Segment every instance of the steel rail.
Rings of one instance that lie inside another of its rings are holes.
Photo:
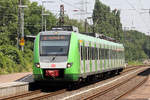
[[[35,90],[37,91],[32,91],[25,93],[13,96],[5,97],[1,99],[0,100],[14,100],[25,97],[37,94],[41,93],[41,90]]]
[[[115,90],[116,89],[124,84],[125,84],[131,80],[132,79],[136,78],[138,76],[136,75],[135,75],[130,78],[120,83],[116,84],[116,85],[111,87],[106,90],[99,92],[91,96],[86,97],[84,100],[92,100],[105,94],[110,92],[111,91]],[[118,98],[112,100],[114,100],[121,98],[120,97],[119,95]],[[140,84],[144,83],[143,82],[143,81],[139,83]],[[146,80],[146,79],[145,78],[145,80]],[[145,82],[145,81],[144,80],[144,82]],[[137,87],[137,86],[136,85],[136,87]]]
[[[122,98],[135,90],[141,86],[148,80],[149,76],[147,76],[147,77],[143,79],[143,81],[138,84],[138,85],[133,88],[129,90],[125,93],[114,98],[113,100],[118,100]]]
[[[53,92],[40,96],[34,98],[28,99],[31,100],[42,100],[46,98],[51,97],[56,95],[61,94],[67,91],[65,90],[67,89],[63,89],[61,90],[60,90]]]

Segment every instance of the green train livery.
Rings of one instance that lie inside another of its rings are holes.
[[[105,73],[111,72],[112,73],[118,73],[122,71],[124,67],[125,63],[124,52],[124,48],[122,44],[95,37],[90,36],[78,33],[77,31],[59,30],[52,30],[50,31],[41,32],[36,36],[34,44],[34,62],[33,71],[34,79],[35,81],[39,81],[68,82],[76,82],[82,80],[87,79],[92,76],[99,76]]]

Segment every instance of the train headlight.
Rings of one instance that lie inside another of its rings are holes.
[[[67,68],[70,68],[72,65],[72,63],[67,63]]]
[[[40,63],[36,63],[35,66],[38,68],[40,68]]]

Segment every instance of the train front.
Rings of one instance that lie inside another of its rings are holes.
[[[49,81],[54,80],[56,81],[63,80],[64,76],[64,71],[66,68],[71,66],[71,64],[69,63],[67,63],[67,59],[69,50],[69,45],[71,36],[71,32],[61,32],[50,31],[46,32],[41,32],[36,38],[34,44],[34,61],[33,72],[35,81]]]

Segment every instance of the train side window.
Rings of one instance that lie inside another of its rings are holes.
[[[112,48],[110,52],[111,58],[112,60],[113,58],[113,53]]]
[[[104,52],[104,49],[101,49],[101,58],[104,59],[104,54],[105,56]]]
[[[95,55],[94,59],[97,60],[98,56],[97,48],[94,48],[94,57]]]
[[[96,47],[93,47],[93,60],[97,59],[96,58],[95,53],[96,55],[95,48]]]
[[[88,55],[87,56],[89,61],[90,59],[90,48],[89,47],[87,49]]]
[[[85,59],[85,47],[83,47],[83,59]]]
[[[114,51],[114,59],[116,59],[116,51]]]
[[[101,57],[100,55],[101,59],[103,59],[103,49],[100,49],[101,53]]]
[[[122,59],[122,51],[120,51],[119,55],[120,53],[120,59]]]
[[[124,53],[125,52],[121,51],[121,59],[125,58],[124,57]]]
[[[80,49],[81,47],[80,51],[81,55],[81,60],[83,60],[83,47],[81,45]]]
[[[92,60],[94,60],[95,56],[94,58],[95,54],[95,48],[93,46],[92,51]]]
[[[116,58],[115,57],[115,51],[113,49],[112,54],[112,59]]]
[[[109,59],[109,49],[107,49],[108,50],[108,54],[107,57],[108,55],[107,59]]]
[[[101,49],[99,47],[99,60],[101,60]]]
[[[107,49],[107,59],[109,59],[109,49]]]
[[[109,49],[109,59],[111,59],[111,49]]]
[[[117,59],[117,51],[115,51],[115,59]]]
[[[92,51],[91,55],[92,53],[92,61],[94,58],[94,48],[92,46],[91,50],[92,48],[91,52]]]
[[[95,52],[96,60],[98,60],[98,50],[99,49],[95,48]]]
[[[118,51],[116,51],[116,59],[118,59]]]
[[[84,51],[85,60],[87,60],[87,46],[86,48],[85,46]]]
[[[93,57],[93,48],[91,46],[90,51],[90,55],[91,53],[90,58],[92,61],[93,59],[92,60]]]
[[[104,59],[108,59],[106,57],[106,53],[107,53],[106,49],[104,49]]]
[[[92,61],[93,55],[93,50],[91,46],[90,51],[90,58]]]
[[[105,55],[106,53],[105,58],[106,59],[108,59],[108,49],[105,49]]]
[[[106,53],[104,52],[106,52],[104,48],[103,50],[103,55],[104,53],[103,58],[104,59],[106,59],[106,55],[105,57]]]
[[[89,60],[91,60],[92,56],[92,48],[90,46],[89,51]]]

